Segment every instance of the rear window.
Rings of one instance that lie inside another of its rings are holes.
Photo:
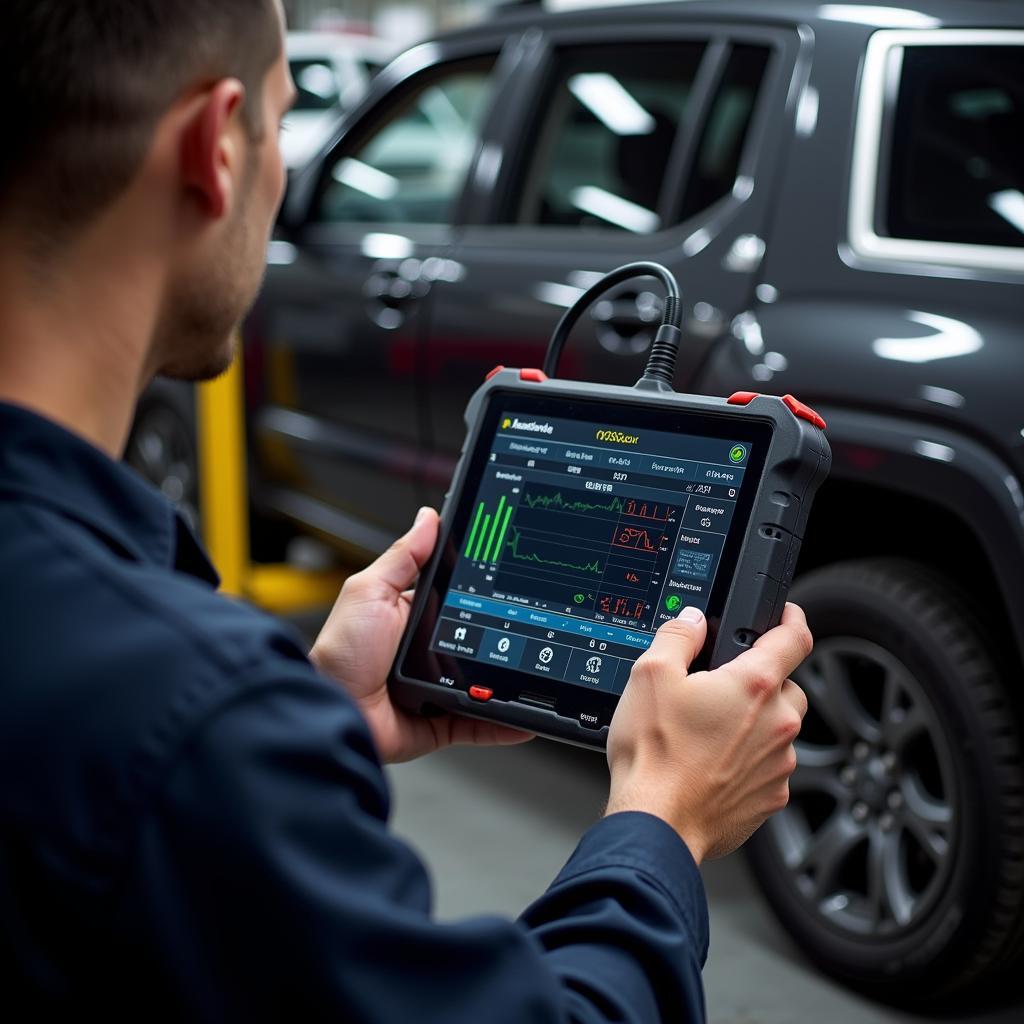
[[[895,238],[1024,248],[1024,46],[909,46],[904,49],[899,93],[888,133],[890,152],[888,189],[880,213],[879,233]]]
[[[686,192],[680,219],[685,220],[698,213],[732,191],[739,172],[743,149],[750,127],[759,90],[767,68],[770,52],[766,47],[740,45],[732,49],[708,117],[703,129],[695,163]]]
[[[532,160],[518,204],[517,223],[650,233],[694,216],[733,191],[757,98],[771,52],[767,47],[734,46],[724,65],[710,107],[704,114],[688,180],[680,190],[678,162],[692,129],[691,95],[707,49],[704,42],[636,43],[625,46],[599,46],[563,51],[534,140],[526,144]]]
[[[681,43],[594,47],[562,53],[556,84],[546,99],[546,112],[534,150],[534,162],[522,200],[518,219],[522,223],[626,230],[645,235],[662,227],[660,204],[665,175],[704,51],[704,43]]]
[[[293,109],[300,111],[329,110],[340,101],[339,81],[335,67],[329,59],[302,59],[294,58],[289,61],[291,73],[298,95]]]

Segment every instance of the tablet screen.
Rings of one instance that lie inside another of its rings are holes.
[[[769,427],[741,419],[662,410],[603,407],[591,402],[549,403],[511,395],[493,402],[459,501],[442,566],[437,574],[427,647],[435,662],[493,681],[495,669],[513,670],[535,678],[543,694],[569,685],[613,695],[622,693],[634,661],[650,645],[655,629],[690,604],[710,614],[720,613],[770,437]]]

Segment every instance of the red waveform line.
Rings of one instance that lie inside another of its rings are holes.
[[[622,547],[652,553],[656,552],[663,535],[659,535],[658,543],[652,543],[648,530],[631,527],[624,527],[618,533],[612,546]]]
[[[633,499],[629,499],[624,506],[622,514],[630,517],[650,519],[658,521],[666,521],[675,512],[674,508],[666,506],[664,508],[659,504],[653,504]]]

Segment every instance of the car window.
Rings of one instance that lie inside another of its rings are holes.
[[[732,191],[739,173],[743,149],[751,122],[759,90],[765,74],[771,51],[765,46],[737,45],[731,51],[705,123],[684,198],[680,220],[686,220]]]
[[[294,109],[298,111],[327,110],[335,106],[340,98],[338,77],[333,64],[329,59],[300,59],[294,58],[289,61],[292,77],[296,85],[297,97]]]
[[[420,80],[382,119],[354,151],[341,151],[334,161],[320,199],[317,219],[328,222],[440,224],[448,223],[474,153],[491,92],[493,59],[455,65]]]
[[[517,220],[527,224],[577,226],[649,233],[661,227],[659,208],[665,173],[704,50],[703,43],[685,42],[673,44],[606,46],[563,51],[554,85],[545,101],[546,114],[538,132],[533,164],[528,173]]]
[[[899,92],[889,132],[890,158],[888,189],[878,233],[898,238],[1015,247],[1024,245],[1024,48],[1008,46],[946,46],[909,46],[904,49]]]
[[[375,77],[386,65],[385,61],[374,58],[361,57],[355,59],[369,80]]]

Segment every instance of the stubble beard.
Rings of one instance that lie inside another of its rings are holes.
[[[250,215],[252,176],[243,192],[247,198],[238,205],[225,229],[219,256],[194,269],[171,293],[155,349],[163,354],[157,373],[176,380],[196,382],[214,379],[226,371],[235,357],[241,324],[258,295],[265,269],[265,251],[256,246]]]

